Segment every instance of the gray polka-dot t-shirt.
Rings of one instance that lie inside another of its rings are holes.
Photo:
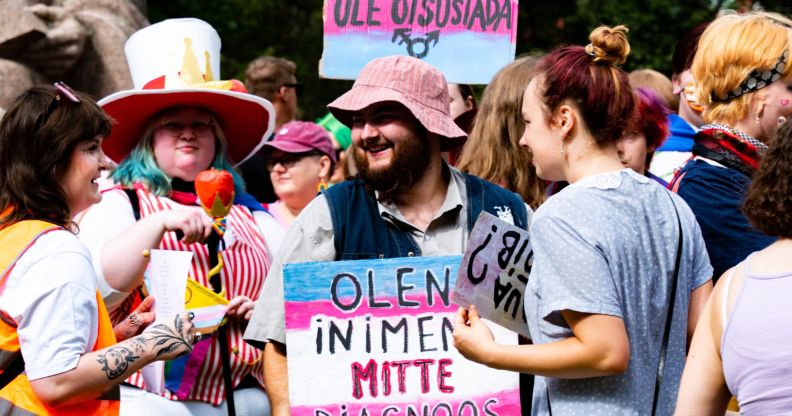
[[[547,391],[554,415],[650,415],[677,249],[679,229],[673,200],[681,218],[684,240],[672,327],[658,409],[658,414],[672,415],[685,358],[686,330],[690,292],[711,279],[712,271],[698,224],[685,202],[650,179],[626,169],[589,177],[569,186],[543,204],[535,214],[530,231],[535,258],[526,292],[525,309],[534,344],[547,343],[569,338],[573,334],[560,313],[565,310],[622,317],[630,342],[630,359],[627,371],[621,375],[581,379],[562,379],[537,377],[534,392],[533,415],[547,414]]]

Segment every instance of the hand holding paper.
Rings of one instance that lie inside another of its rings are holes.
[[[114,331],[117,341],[123,341],[139,334],[155,320],[155,313],[153,310],[153,306],[154,300],[153,296],[147,296],[133,312],[123,321],[114,327]]]

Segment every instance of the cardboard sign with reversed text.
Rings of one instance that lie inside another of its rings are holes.
[[[529,236],[529,232],[499,219],[488,213],[482,211],[469,237],[467,249],[460,266],[453,299],[454,303],[467,308],[472,304],[476,306],[481,316],[530,339],[524,312],[524,294],[531,268],[533,256]]]

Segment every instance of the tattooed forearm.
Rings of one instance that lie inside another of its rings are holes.
[[[145,331],[141,336],[143,343],[153,345],[154,349],[155,357],[159,357],[163,354],[169,353],[181,348],[184,349],[180,355],[186,354],[192,351],[192,343],[187,340],[190,335],[188,330],[185,335],[184,324],[180,316],[174,317],[174,324],[172,328],[164,324],[159,324],[152,327]]]
[[[128,348],[120,346],[115,346],[110,348],[105,352],[100,354],[96,361],[103,365],[102,369],[110,381],[123,375],[129,367],[129,364],[137,360],[140,356],[135,354]]]
[[[174,316],[173,321],[166,321],[146,328],[143,333],[102,350],[90,353],[91,358],[88,362],[98,362],[106,377],[105,384],[108,380],[117,383],[150,362],[157,360],[170,360],[179,356],[190,353],[193,349],[193,344],[200,338],[199,334],[193,334],[192,313],[184,312]],[[97,372],[95,364],[87,364],[96,374],[96,383],[102,378],[101,373]]]

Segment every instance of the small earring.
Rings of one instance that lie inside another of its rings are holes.
[[[565,143],[566,145],[565,138],[566,140],[565,136],[562,136],[561,139],[561,152],[560,150],[561,155],[564,155],[565,151]]]
[[[756,114],[755,112],[755,119],[757,124],[760,124],[760,115],[758,111]]]
[[[317,186],[317,193],[319,193],[327,189],[328,189],[328,185],[326,181],[322,180],[321,181]]]

